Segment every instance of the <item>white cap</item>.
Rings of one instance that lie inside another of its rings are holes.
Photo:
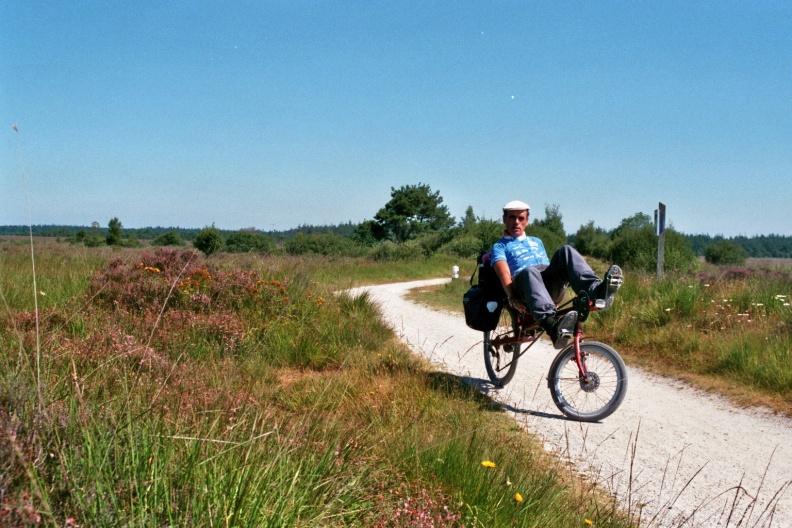
[[[509,202],[502,207],[504,212],[512,210],[530,210],[530,206],[526,203],[518,200],[514,200]]]

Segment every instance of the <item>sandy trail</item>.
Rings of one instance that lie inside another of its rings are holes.
[[[463,316],[439,312],[403,299],[409,289],[446,282],[448,278],[357,288],[351,291],[354,296],[366,290],[379,305],[385,320],[414,352],[423,355],[444,370],[467,379],[504,406],[514,419],[543,440],[546,448],[571,461],[578,470],[593,477],[634,512],[641,512],[642,526],[747,527],[792,527],[792,420],[762,411],[735,408],[724,399],[700,392],[680,382],[648,374],[628,365],[629,388],[623,405],[602,423],[584,424],[565,419],[553,404],[545,379],[556,352],[549,343],[539,342],[521,358],[514,380],[500,391],[489,384],[483,362],[482,334],[466,327]]]

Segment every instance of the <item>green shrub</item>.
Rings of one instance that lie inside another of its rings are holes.
[[[307,235],[303,233],[298,233],[293,239],[289,240],[284,244],[284,248],[287,253],[291,255],[322,255],[326,256],[335,255],[345,255],[354,256],[363,253],[363,247],[357,244],[350,239],[342,236],[327,233],[323,234],[315,234]]]
[[[104,245],[105,241],[100,236],[96,235],[88,235],[83,241],[84,245],[88,247],[99,247]]]
[[[171,230],[173,231],[166,232],[159,235],[152,240],[152,245],[159,246],[184,246],[185,242],[177,230]]]
[[[370,256],[373,260],[382,262],[393,261],[411,261],[423,259],[425,256],[423,249],[418,241],[413,240],[401,243],[396,243],[389,241],[384,241],[371,252]]]
[[[453,237],[453,233],[450,231],[438,232],[425,234],[415,238],[423,250],[425,256],[430,257],[438,251],[442,246],[450,241]]]
[[[266,254],[271,253],[275,250],[275,243],[267,236],[262,234],[249,231],[237,231],[229,235],[225,243],[225,250],[234,253],[245,253],[249,252],[262,253]]]
[[[672,229],[666,229],[665,234],[665,269],[683,273],[695,271],[698,266],[698,262],[689,240],[683,235]]]
[[[621,231],[614,239],[611,246],[610,258],[614,263],[634,269],[651,272],[656,270],[657,264],[657,237],[652,226],[636,229],[629,229]],[[665,252],[664,269],[685,272],[693,271],[696,265],[696,257],[688,240],[682,235],[668,228],[665,233]]]
[[[225,242],[222,234],[220,230],[213,226],[211,227],[205,227],[196,237],[194,243],[194,247],[201,251],[207,256],[221,250],[224,246]]]
[[[474,258],[482,251],[486,249],[481,240],[473,236],[463,235],[442,246],[438,252],[464,258]]]
[[[657,246],[657,239],[651,227],[647,227],[639,230],[630,230],[622,234],[614,239],[611,246],[611,261],[622,266],[628,266],[637,270],[652,271],[656,268]]]
[[[137,236],[131,234],[131,236],[123,240],[121,246],[129,248],[135,248],[142,247],[142,243],[139,240]]]
[[[582,254],[592,256],[604,260],[608,259],[610,251],[611,241],[610,237],[604,229],[594,226],[594,222],[592,220],[587,224],[580,227],[574,236],[572,245]]]
[[[748,257],[747,251],[741,246],[733,241],[722,240],[707,247],[705,251],[705,258],[707,262],[714,264],[744,265]]]
[[[89,234],[84,230],[81,229],[72,237],[67,238],[66,241],[72,244],[82,244],[88,247],[97,247],[105,245],[106,241],[103,237],[97,234]]]

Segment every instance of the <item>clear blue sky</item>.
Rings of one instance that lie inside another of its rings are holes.
[[[501,204],[516,198],[529,202],[540,219],[547,204],[558,204],[568,233],[591,220],[608,230],[638,211],[651,216],[659,201],[666,203],[669,221],[681,232],[734,235],[792,234],[792,1],[729,2],[347,1],[86,1],[0,1],[0,224],[27,224],[26,187],[33,224],[103,224],[116,215],[126,227],[162,226],[278,229],[370,219],[389,200],[391,188],[421,182],[438,191],[457,219],[471,206],[479,217],[499,218]]]

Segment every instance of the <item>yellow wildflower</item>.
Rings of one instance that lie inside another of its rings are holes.
[[[496,467],[496,465],[494,462],[487,460],[483,461],[482,461],[481,465],[485,467],[492,468]]]
[[[514,498],[517,502],[523,502],[524,499],[523,498],[519,492],[517,493],[515,493]]]
[[[585,524],[589,525],[593,525],[594,523],[593,521],[589,519],[585,519]]]

